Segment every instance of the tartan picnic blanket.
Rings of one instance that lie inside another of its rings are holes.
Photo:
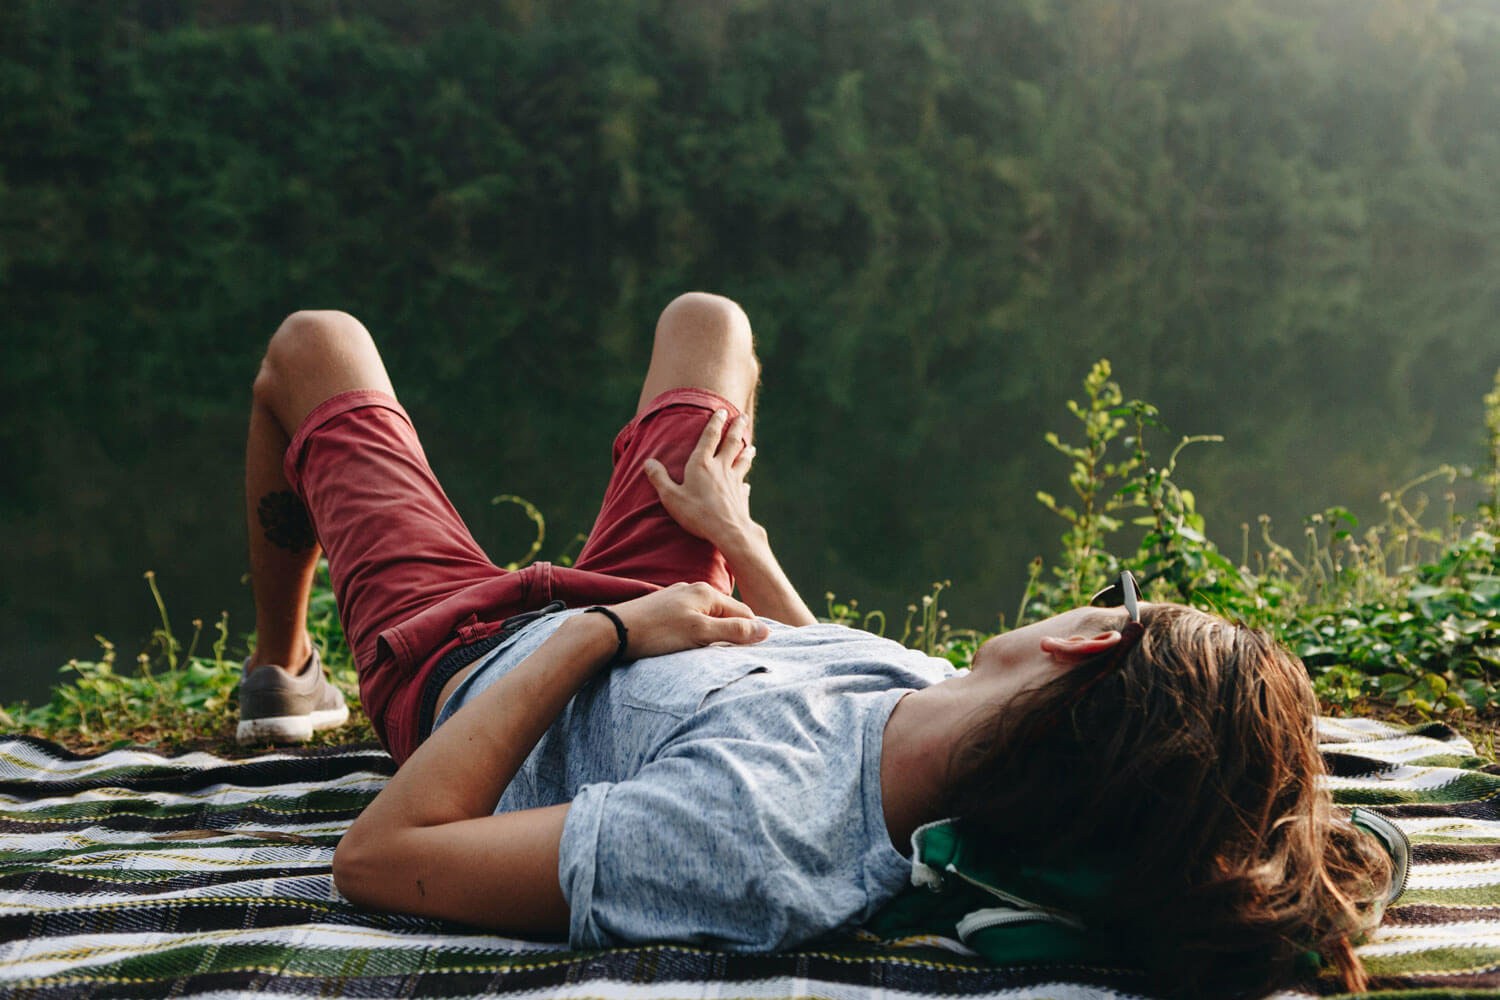
[[[339,836],[395,769],[390,757],[374,745],[275,752],[240,761],[197,752],[170,758],[131,748],[84,758],[38,738],[0,736],[0,994],[31,997],[209,997],[257,994],[382,997],[512,995],[630,1000],[904,997],[1147,998],[1145,980],[1133,970],[1074,966],[989,967],[955,942],[927,940],[890,944],[850,935],[784,954],[744,955],[666,944],[577,953],[560,943],[516,940],[446,922],[361,911],[337,897],[328,867]],[[1361,951],[1377,989],[1393,996],[1500,996],[1500,766],[1479,759],[1466,741],[1443,724],[1405,729],[1368,719],[1322,719],[1319,731],[1339,804],[1368,806],[1397,822],[1414,842],[1414,859],[1408,891]],[[1307,990],[1333,991],[1326,979]]]

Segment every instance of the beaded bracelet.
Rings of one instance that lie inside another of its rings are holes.
[[[617,614],[608,608],[596,605],[585,609],[585,613],[593,612],[603,614],[613,623],[618,639],[618,644],[616,653],[610,664],[617,664],[625,661],[625,656],[627,647],[628,633],[627,628]]]

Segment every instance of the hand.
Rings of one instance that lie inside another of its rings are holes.
[[[749,512],[749,484],[744,481],[755,454],[755,446],[743,444],[748,421],[743,414],[726,426],[727,412],[721,409],[712,414],[685,465],[683,483],[675,482],[660,461],[648,458],[644,464],[644,471],[669,514],[683,529],[724,549],[732,540],[753,530],[754,524]]]
[[[704,583],[677,583],[663,589],[611,607],[628,629],[626,659],[634,659],[665,654],[721,642],[744,644],[759,642],[769,634],[767,626],[756,619],[749,607]]]

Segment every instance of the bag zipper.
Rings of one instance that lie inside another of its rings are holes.
[[[997,908],[975,910],[958,921],[956,928],[960,940],[967,944],[972,935],[994,927],[1027,923],[1054,923],[1074,929],[1083,929],[1082,923],[1076,919],[1054,911],[1034,910],[1021,911]]]
[[[1024,919],[1047,919],[1080,928],[1084,926],[1076,917],[1064,911],[1042,905],[992,886],[968,875],[950,863],[944,867],[946,871],[957,875],[972,885],[1013,906],[1017,910],[1003,911],[996,909],[975,911],[971,914],[1013,912],[1022,911],[1029,916]]]
[[[1396,902],[1406,890],[1410,876],[1411,843],[1407,834],[1388,817],[1365,808],[1355,808],[1350,815],[1350,822],[1381,840],[1392,858],[1395,874],[1399,875],[1399,884],[1393,877],[1393,890],[1384,902],[1387,907]]]

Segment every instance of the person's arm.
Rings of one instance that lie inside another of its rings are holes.
[[[751,522],[742,535],[715,541],[716,547],[723,553],[737,584],[742,599],[758,614],[788,625],[797,626],[814,624],[816,619],[786,575],[773,553],[765,530],[760,524]]]
[[[672,518],[688,532],[713,544],[723,554],[745,602],[760,615],[794,626],[813,624],[816,620],[784,572],[771,549],[766,530],[751,518],[749,510],[749,485],[744,481],[756,451],[753,445],[743,446],[746,419],[741,415],[726,428],[727,412],[719,409],[711,415],[697,444],[686,462],[683,483],[676,483],[659,460],[647,459],[643,470]]]
[[[516,933],[563,932],[568,927],[568,909],[558,881],[559,846],[568,805],[495,815],[491,811],[533,747],[580,687],[614,658],[618,643],[613,623],[603,614],[571,616],[531,655],[452,717],[417,750],[355,821],[337,847],[333,863],[334,882],[350,901],[372,908],[441,917]],[[720,642],[749,643],[765,638],[766,627],[753,619],[749,608],[703,584],[680,584],[613,607],[628,631],[627,657],[634,659]]]

